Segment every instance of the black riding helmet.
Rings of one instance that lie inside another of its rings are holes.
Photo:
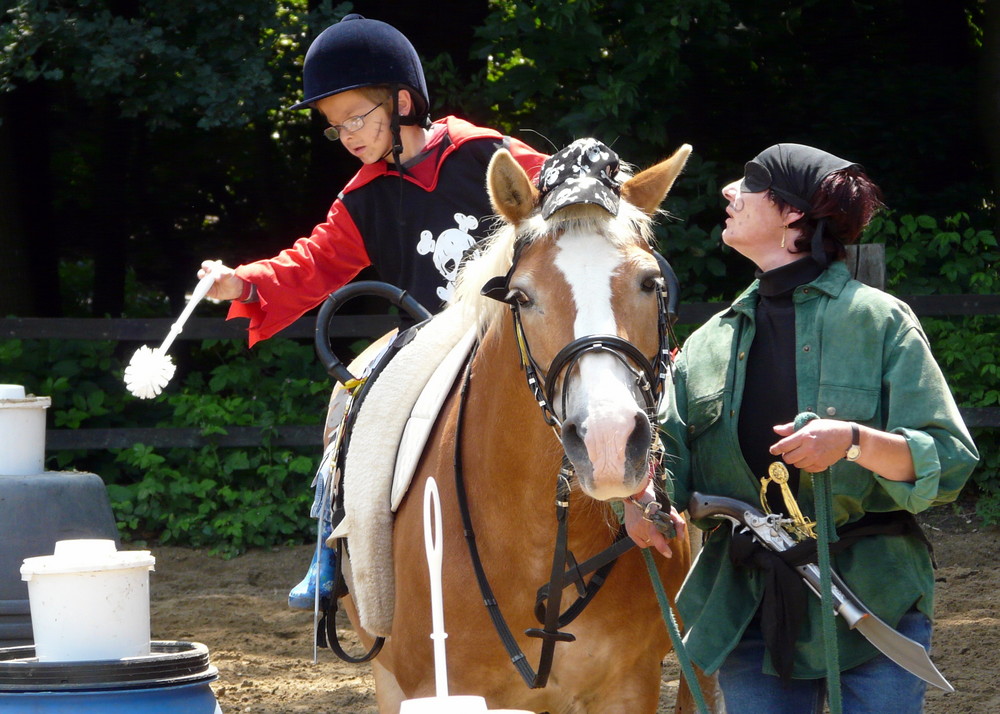
[[[380,85],[409,90],[414,100],[414,110],[411,116],[399,118],[400,123],[426,125],[429,121],[429,103],[427,87],[419,58],[413,46],[405,36],[389,24],[350,13],[340,21],[324,30],[310,45],[305,58],[303,70],[304,99],[289,109],[298,109],[307,107],[317,100],[342,92],[368,86]]]

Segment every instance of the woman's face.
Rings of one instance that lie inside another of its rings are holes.
[[[755,193],[741,192],[739,186],[742,179],[738,179],[725,186],[721,192],[728,203],[726,210],[727,217],[722,234],[723,242],[754,261],[761,249],[779,248],[784,227],[789,222],[771,199],[767,191],[763,191]],[[791,242],[786,239],[786,246]]]

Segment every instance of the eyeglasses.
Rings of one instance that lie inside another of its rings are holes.
[[[350,117],[342,125],[332,125],[323,131],[324,136],[331,141],[337,141],[340,137],[342,132],[347,133],[353,133],[361,130],[364,126],[366,117],[378,108],[382,106],[385,102],[381,102],[362,115]]]

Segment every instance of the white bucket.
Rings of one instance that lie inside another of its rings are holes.
[[[434,696],[436,697],[419,698],[406,700],[401,703],[400,714],[487,714],[487,705],[485,699],[480,696]]]
[[[23,476],[44,473],[45,432],[45,409],[51,405],[51,399],[47,397],[26,396],[24,387],[20,385],[0,384],[0,475]]]
[[[155,558],[147,551],[117,551],[113,540],[79,539],[56,542],[54,555],[26,558],[20,570],[22,579],[27,582],[36,656],[39,661],[84,661],[117,659],[150,655],[149,571],[153,569]]]

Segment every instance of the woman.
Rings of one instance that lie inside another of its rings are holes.
[[[813,475],[829,470],[836,527],[866,525],[866,533],[832,558],[834,568],[866,606],[895,629],[929,648],[934,580],[930,550],[912,514],[956,498],[979,457],[916,317],[902,301],[851,279],[843,258],[881,204],[880,191],[860,166],[809,146],[779,143],[746,163],[745,176],[722,189],[728,203],[723,241],[757,266],[756,279],[731,305],[690,335],[677,362],[676,399],[669,405],[664,424],[678,508],[687,504],[693,491],[731,497],[755,505],[765,501],[770,512],[795,513],[778,484],[764,480],[773,461],[788,465],[788,490],[805,516],[814,519]],[[743,537],[712,519],[698,524],[710,530],[702,553],[677,599],[690,656],[706,673],[718,672],[728,712],[821,712],[826,691],[819,599],[807,594],[799,579],[779,588],[757,564],[767,563]],[[844,712],[921,712],[925,683],[893,663],[837,617],[837,635]],[[629,531],[640,544],[660,545],[650,526],[629,509]],[[818,416],[795,431],[795,416],[807,412]],[[801,616],[788,622],[797,600]]]

